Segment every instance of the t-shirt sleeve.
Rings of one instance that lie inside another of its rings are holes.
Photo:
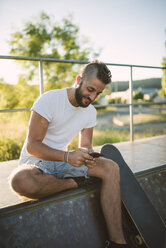
[[[89,121],[87,124],[86,128],[89,128],[97,126],[96,125],[96,121],[97,111],[96,110],[92,105],[89,113],[89,118],[90,116]]]
[[[44,94],[37,98],[37,99],[34,103],[31,109],[32,110],[36,112],[42,116],[50,122],[52,119],[52,113],[51,109],[52,109],[51,99],[48,93],[44,93]]]

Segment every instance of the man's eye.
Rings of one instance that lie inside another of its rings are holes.
[[[87,88],[89,92],[92,92],[94,90],[91,88]]]

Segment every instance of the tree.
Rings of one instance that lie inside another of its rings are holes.
[[[25,23],[22,30],[16,31],[11,34],[11,39],[9,43],[10,47],[11,47],[10,52],[11,55],[25,56],[38,57],[45,57],[61,59],[84,60],[89,60],[89,56],[96,57],[99,55],[94,53],[93,54],[93,49],[88,47],[86,43],[81,43],[79,36],[79,29],[72,21],[72,17],[70,16],[67,18],[62,19],[61,23],[54,22],[46,13],[42,12],[38,17],[32,20]],[[54,88],[59,88],[68,86],[72,84],[81,66],[72,64],[64,63],[44,62],[44,80],[47,84],[46,85],[47,90]],[[38,63],[30,61],[23,61],[22,64],[26,71],[27,82],[33,80],[38,74]]]
[[[4,109],[8,109],[13,108],[16,106],[17,106],[18,102],[19,102],[18,97],[16,93],[16,87],[15,89],[14,85],[6,84],[1,78],[0,83],[0,108]]]
[[[38,85],[30,85],[26,83],[26,76],[24,74],[20,74],[19,77],[18,82],[16,86],[17,95],[19,96],[19,101],[17,105],[17,108],[31,108],[33,104],[33,103],[36,99],[39,94],[39,87],[36,86]],[[21,91],[21,95],[20,93]]]
[[[140,91],[138,91],[133,94],[133,99],[136,100],[142,100],[144,96],[142,92]]]

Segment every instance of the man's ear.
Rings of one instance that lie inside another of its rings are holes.
[[[79,86],[81,79],[82,78],[78,75],[76,78],[76,87]]]

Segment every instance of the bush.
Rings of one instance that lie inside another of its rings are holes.
[[[20,155],[21,150],[23,145],[23,140],[22,142],[18,140],[6,139],[2,140],[0,140],[0,161],[7,161],[9,160],[18,159]]]
[[[118,104],[122,103],[122,101],[121,97],[117,97],[119,98],[114,98],[113,100],[113,98],[108,100],[108,104],[115,104],[113,103]]]
[[[144,96],[142,92],[138,91],[137,93],[136,91],[133,97],[134,100],[138,100],[141,99],[142,101]]]

